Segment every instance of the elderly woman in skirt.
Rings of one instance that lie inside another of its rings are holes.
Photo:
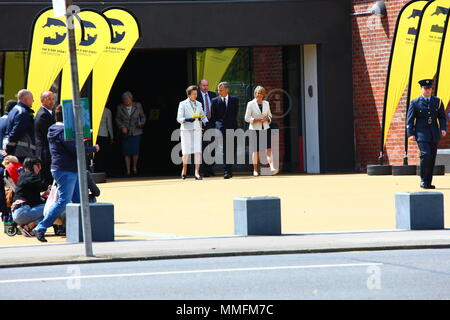
[[[142,105],[138,102],[134,102],[132,94],[129,92],[125,92],[122,96],[123,104],[120,104],[117,109],[116,123],[122,134],[122,149],[125,160],[127,175],[131,176],[131,159],[133,166],[133,174],[137,175],[137,166],[139,157],[141,138],[146,120]]]
[[[196,101],[198,90],[197,86],[188,86],[186,91],[187,95],[187,99],[179,103],[177,116],[177,120],[180,124],[180,130],[182,153],[183,167],[181,175],[182,179],[187,178],[187,167],[191,153],[194,154],[195,172],[195,180],[202,180],[199,171],[201,162],[202,142],[202,121],[205,125],[208,121],[204,113],[202,105],[199,101]]]

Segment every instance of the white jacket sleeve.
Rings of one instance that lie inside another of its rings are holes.
[[[106,113],[107,117],[107,128],[109,135],[112,140],[114,139],[114,134],[112,122],[112,114],[110,110],[105,108]]]
[[[270,107],[270,103],[268,102],[267,102],[268,108],[268,114],[269,122],[270,124],[272,120],[272,116]]]
[[[253,123],[254,119],[252,116],[251,103],[252,102],[248,102],[247,104],[246,113],[245,111],[245,116],[244,120],[249,123]]]
[[[177,121],[181,124],[183,124],[185,121],[184,113],[184,109],[183,102],[180,102],[178,109],[177,117]]]

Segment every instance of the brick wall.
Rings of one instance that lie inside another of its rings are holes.
[[[268,100],[271,106],[271,110],[273,117],[273,121],[280,127],[279,148],[280,153],[279,160],[281,165],[283,161],[285,153],[285,147],[284,120],[283,116],[284,112],[283,95],[279,89],[283,89],[283,66],[282,47],[255,47],[253,50],[253,58],[254,80],[255,85],[261,85],[268,91]]]
[[[390,0],[385,2],[388,16],[382,18],[375,16],[359,16],[353,17],[353,80],[354,94],[353,99],[355,119],[356,161],[357,169],[364,170],[367,164],[376,164],[380,149],[382,114],[387,71],[396,21],[399,11],[408,1],[404,0]],[[404,140],[406,109],[406,90],[391,122],[385,149],[385,162],[395,165],[402,164],[404,149]],[[353,0],[353,12],[367,11],[375,1],[360,0]],[[416,143],[409,142],[409,164],[418,164],[418,149]]]

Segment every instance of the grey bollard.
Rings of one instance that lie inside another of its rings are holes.
[[[254,197],[252,198],[238,198],[234,199],[234,216],[235,234],[243,236],[254,235],[281,235],[281,221],[280,198],[276,197]]]
[[[91,226],[92,232],[92,242],[101,242],[114,241],[114,205],[107,203],[90,203]],[[67,239],[66,242],[73,243],[83,242],[82,224],[81,215],[81,208],[80,204],[75,204],[71,203],[66,206],[66,235]]]
[[[444,165],[445,167],[445,172],[448,173],[450,172],[450,149],[438,149],[437,152],[436,161],[436,165]]]
[[[412,230],[427,230],[444,229],[444,203],[443,194],[438,192],[419,192],[415,193],[397,193],[395,196],[396,218],[396,225],[397,229]]]

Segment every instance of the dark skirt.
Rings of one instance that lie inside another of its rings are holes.
[[[269,129],[265,130],[251,130],[252,132],[256,132],[256,144],[254,143],[250,143],[249,147],[249,151],[252,152],[258,152],[266,150],[271,148],[271,131],[272,130]],[[260,140],[263,140],[266,139],[267,143],[261,143]]]
[[[140,147],[141,135],[137,135],[135,136],[129,136],[123,137],[122,144],[122,148],[123,154],[124,156],[128,156],[139,155]]]

